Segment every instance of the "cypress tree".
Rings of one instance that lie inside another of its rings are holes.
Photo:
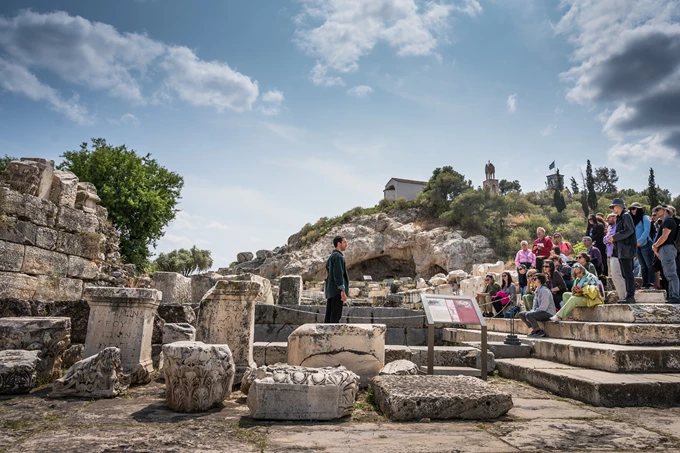
[[[657,188],[655,181],[654,169],[650,167],[649,173],[647,193],[648,202],[649,202],[651,209],[659,205],[659,198]]]

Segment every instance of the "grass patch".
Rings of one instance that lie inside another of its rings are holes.
[[[235,430],[235,435],[238,439],[255,445],[263,453],[267,446],[267,439],[268,433],[260,431],[261,427],[255,426],[248,428],[243,428],[239,422],[235,422],[228,425]]]
[[[28,427],[33,423],[30,419],[21,418],[17,420],[7,420],[3,422],[3,427],[14,431],[18,431],[24,429]]]

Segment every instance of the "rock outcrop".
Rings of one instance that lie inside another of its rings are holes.
[[[466,236],[464,232],[443,226],[428,228],[418,223],[418,210],[409,210],[360,216],[345,224],[333,228],[308,247],[302,248],[298,235],[290,236],[288,245],[270,256],[263,254],[243,262],[247,256],[241,253],[236,268],[261,275],[267,278],[275,278],[281,275],[301,275],[304,281],[325,279],[325,262],[332,249],[332,238],[337,235],[346,236],[350,244],[345,254],[349,277],[353,280],[361,280],[364,275],[371,275],[374,280],[405,276],[429,278],[438,273],[447,274],[448,270],[460,269],[471,270],[474,263],[490,261],[494,255],[488,240],[483,236]]]

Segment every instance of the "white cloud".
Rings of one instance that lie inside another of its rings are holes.
[[[0,88],[18,95],[24,96],[34,101],[43,101],[47,102],[51,109],[64,115],[79,124],[87,124],[91,123],[91,119],[88,115],[87,109],[79,104],[77,96],[69,100],[63,99],[56,90],[41,82],[26,68],[20,65],[12,63],[0,58]]]
[[[251,109],[252,105],[258,97],[258,84],[245,75],[231,69],[227,64],[218,62],[208,62],[200,60],[193,51],[185,47],[173,47],[168,49],[168,53],[161,66],[168,71],[167,85],[175,91],[180,98],[193,105],[202,106],[214,106],[218,111],[222,111],[226,108],[239,112]]]
[[[334,74],[328,75],[329,71],[342,74],[357,71],[360,58],[369,54],[379,41],[397,49],[397,54],[401,56],[421,56],[436,55],[434,49],[442,42],[446,42],[449,29],[448,19],[453,10],[474,16],[483,11],[477,0],[464,0],[461,5],[430,1],[419,7],[415,0],[302,0],[303,11],[296,19],[296,42],[302,51],[318,59],[310,77],[316,85],[332,86],[345,84],[339,75]]]
[[[509,95],[506,102],[508,111],[511,113],[515,113],[516,112],[517,94],[513,94]]]
[[[134,114],[130,113],[125,113],[127,114],[122,115],[120,119],[120,122],[124,124],[128,124],[137,127],[141,124],[139,120]]]
[[[271,122],[267,121],[263,121],[262,123],[265,127],[278,136],[292,143],[299,144],[303,141],[308,132],[305,129],[285,124]]]
[[[0,17],[0,52],[3,56],[2,66],[3,76],[0,82],[5,90],[36,100],[45,101],[53,109],[80,123],[86,122],[86,110],[78,104],[77,98],[67,101],[54,89],[39,81],[31,70],[47,71],[70,83],[95,90],[102,90],[113,96],[139,104],[168,104],[174,95],[192,105],[213,107],[219,111],[228,109],[240,112],[252,109],[259,96],[258,82],[235,70],[224,62],[201,60],[191,49],[181,46],[172,46],[138,33],[121,33],[109,24],[91,21],[79,16],[72,16],[65,12],[40,13],[23,9],[12,18]],[[283,94],[275,89],[268,96],[268,110],[263,108],[263,113],[270,114],[281,106]],[[150,95],[144,95],[143,87],[153,83]]]
[[[284,96],[282,92],[278,90],[274,89],[266,92],[261,96],[261,102],[264,104],[259,107],[260,111],[266,115],[277,115],[280,113],[282,104],[284,100]]]
[[[347,94],[353,96],[361,98],[367,97],[368,95],[369,94],[373,92],[373,89],[369,86],[363,85],[359,85],[347,90]]]
[[[556,126],[551,124],[541,131],[541,135],[545,137],[548,136],[552,135],[553,131],[558,127]]]
[[[677,152],[664,144],[665,137],[657,135],[653,135],[634,141],[626,143],[621,141],[617,142],[608,152],[610,159],[616,163],[627,167],[631,169],[638,168],[641,162],[671,162],[676,158]]]

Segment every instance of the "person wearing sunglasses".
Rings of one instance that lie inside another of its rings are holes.
[[[486,287],[484,289],[482,293],[478,293],[476,296],[477,301],[480,307],[483,311],[483,317],[493,317],[493,311],[491,302],[493,297],[501,290],[501,286],[495,282],[493,275],[487,274],[485,278]]]
[[[519,313],[520,318],[528,327],[532,328],[531,333],[527,336],[532,337],[546,337],[545,331],[539,327],[538,322],[543,321],[547,321],[556,314],[556,310],[552,293],[546,286],[547,279],[546,275],[542,273],[538,273],[533,277],[533,282],[536,286],[536,290],[534,296],[532,310]]]
[[[629,211],[633,219],[635,225],[637,244],[637,256],[640,267],[640,272],[642,279],[642,289],[651,289],[656,279],[656,272],[653,266],[654,254],[652,250],[653,239],[653,235],[650,237],[652,226],[651,219],[645,213],[644,207],[640,203],[634,202],[629,207]]]

